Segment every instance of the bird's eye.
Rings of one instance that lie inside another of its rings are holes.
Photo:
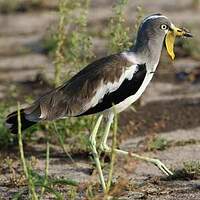
[[[163,24],[159,27],[163,30],[167,30],[168,28],[169,27],[165,24]]]

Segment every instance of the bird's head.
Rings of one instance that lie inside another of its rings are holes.
[[[152,44],[159,43],[165,40],[166,48],[169,55],[173,60],[175,57],[174,50],[174,46],[175,38],[184,36],[187,37],[192,37],[192,34],[187,30],[183,28],[178,28],[172,23],[170,19],[169,19],[165,16],[161,14],[154,14],[145,18],[141,24],[138,31],[138,35],[137,40],[139,40],[140,44],[143,43],[147,44],[150,40],[155,42]],[[152,46],[151,48],[156,48],[156,46],[154,47]]]

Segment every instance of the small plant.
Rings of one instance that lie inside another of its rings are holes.
[[[40,196],[42,197],[45,191],[45,185],[46,187],[48,183],[48,178],[49,168],[49,164],[50,152],[50,148],[49,141],[47,141],[46,148],[46,157],[45,172],[45,176],[43,184],[44,186],[42,187]]]
[[[57,48],[57,35],[53,32],[55,32],[53,28],[50,28],[45,35],[42,41],[42,43],[43,53],[49,55],[47,56],[53,57],[55,54],[55,52]]]
[[[200,176],[200,161],[189,161],[182,163],[184,164],[184,168],[188,174],[193,174],[197,176]]]
[[[55,52],[55,78],[54,82],[56,87],[60,84],[62,79],[66,79],[71,77],[75,73],[76,73],[90,61],[93,56],[92,49],[91,39],[87,30],[87,19],[88,9],[90,1],[88,0],[83,0],[85,1],[80,0],[73,3],[67,0],[60,0],[59,7],[59,14],[60,18],[59,22],[58,31],[56,35],[56,38],[51,41],[47,43],[50,48],[54,48],[55,42],[57,42],[57,46]],[[68,67],[67,73],[62,74],[61,72],[65,65],[69,66]],[[66,32],[65,27],[68,26],[73,27],[73,31]],[[76,10],[77,15],[75,16],[73,12]],[[68,37],[65,36],[68,35]]]
[[[60,0],[59,3],[59,20],[58,31],[56,35],[57,43],[55,54],[55,62],[54,60],[55,68],[55,74],[54,85],[56,86],[60,85],[61,74],[61,70],[65,63],[64,52],[65,46],[64,46],[66,38],[65,29],[66,18],[68,9],[67,5],[67,1],[63,0]]]
[[[124,15],[124,9],[128,2],[128,0],[117,0],[116,4],[114,5],[113,10],[114,15],[111,19],[110,21],[109,28],[110,29],[108,34],[109,38],[108,48],[109,48],[111,53],[113,53],[121,51],[129,48],[132,44],[130,41],[129,34],[130,36],[130,31],[129,27],[126,26],[125,21],[126,21]]]
[[[91,38],[87,29],[87,19],[88,11],[90,0],[85,0],[83,1],[77,1],[76,7],[79,11],[79,12],[78,16],[74,19],[74,23],[73,21],[75,27],[70,36],[67,42],[68,49],[65,52],[66,61],[71,65],[71,68],[75,71],[73,72],[78,72],[81,68],[85,67],[88,63],[94,56],[92,49],[92,47]]]
[[[167,180],[188,180],[199,179],[200,173],[200,163],[199,159],[198,161],[194,160],[196,161],[187,161],[183,163],[183,168],[179,169],[174,171],[173,175],[167,178]]]
[[[69,189],[67,193],[67,198],[71,200],[75,200],[77,197],[77,187],[72,186],[70,187],[69,188]]]
[[[154,137],[151,139],[150,140],[147,145],[147,150],[151,151],[158,150],[165,150],[169,145],[169,141],[164,138],[160,137]]]

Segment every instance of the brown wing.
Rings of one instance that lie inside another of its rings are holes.
[[[40,109],[40,118],[44,120],[52,120],[69,116],[74,116],[79,115],[84,112],[90,107],[94,106],[91,101],[94,96],[102,84],[113,83],[119,79],[125,69],[133,64],[128,61],[124,56],[120,54],[117,54],[102,58],[92,63],[87,66],[68,81],[66,83],[59,87],[44,95],[35,102],[32,107],[31,107],[25,111],[29,115],[29,119],[34,116],[35,117],[34,113],[38,112]]]

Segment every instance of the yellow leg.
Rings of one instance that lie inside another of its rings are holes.
[[[100,162],[97,150],[96,149],[96,136],[101,122],[103,117],[103,115],[100,115],[96,123],[91,135],[89,139],[90,143],[90,145],[92,152],[93,156],[97,169],[97,170],[99,174],[100,181],[103,188],[103,191],[106,192],[106,186],[103,175]]]
[[[133,153],[129,153],[129,152],[117,149],[115,149],[116,153],[124,155],[129,155],[137,159],[144,160],[144,161],[152,163],[160,169],[164,174],[169,175],[173,175],[173,173],[158,159],[151,158],[143,156],[141,156],[137,154]],[[101,150],[104,152],[110,153],[111,151],[110,147],[107,144],[107,140],[114,115],[113,113],[110,113],[108,117],[108,119],[105,130],[100,146]]]
[[[145,156],[141,156],[137,154],[133,153],[130,153],[122,150],[116,149],[115,148],[116,153],[124,155],[131,155],[129,156],[136,158],[136,159],[145,160],[143,161],[149,162],[153,164],[157,167],[165,174],[169,176],[169,175],[173,175],[173,174],[159,159],[151,158]],[[108,151],[106,152],[108,152],[112,151],[110,150]]]
[[[109,113],[107,117],[107,121],[104,133],[102,137],[102,138],[100,146],[101,151],[106,151],[104,150],[109,149],[109,147],[107,145],[107,140],[109,133],[111,125],[113,121],[114,115],[114,113]]]

